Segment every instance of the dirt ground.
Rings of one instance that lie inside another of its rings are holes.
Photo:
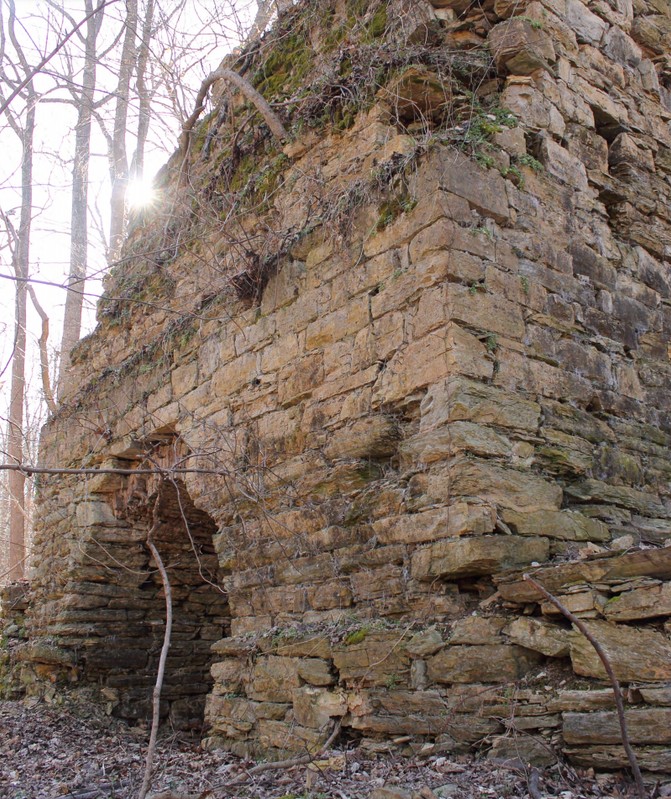
[[[576,799],[596,797],[634,797],[632,785],[618,775],[595,775],[559,765],[544,771],[526,768],[522,763],[497,763],[465,757],[401,758],[387,755],[374,758],[356,749],[334,749],[321,756],[318,764],[276,768],[246,776],[257,763],[245,761],[224,752],[204,752],[196,741],[179,734],[162,734],[152,786],[154,799],[241,797],[248,799],[354,799],[370,797],[376,789],[379,797],[403,797],[402,789],[415,799],[510,799],[514,797],[536,799]],[[8,799],[134,799],[139,793],[148,736],[146,729],[132,728],[103,714],[97,707],[84,704],[62,706],[10,701],[0,702],[0,797]],[[656,795],[671,795],[671,785],[657,786]]]

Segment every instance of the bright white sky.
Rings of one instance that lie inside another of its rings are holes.
[[[31,241],[31,277],[59,284],[65,281],[69,268],[70,164],[74,143],[75,108],[56,101],[66,96],[65,91],[53,92],[53,81],[43,74],[34,84],[44,97],[38,107],[35,150],[33,235]],[[204,76],[217,67],[224,55],[238,43],[240,24],[248,25],[256,10],[255,0],[183,0],[183,10],[171,15],[167,27],[171,40],[166,36],[154,40],[154,55],[165,64],[176,63],[182,93],[175,96],[176,103],[187,116],[192,111],[194,95]],[[95,300],[101,289],[100,279],[106,267],[102,242],[98,230],[107,227],[110,190],[105,139],[94,124],[93,153],[89,178],[89,203],[93,210],[89,227],[89,273],[92,277],[85,288],[91,295],[86,305],[82,336],[91,331],[95,323]],[[40,60],[39,52],[49,51],[62,36],[49,31],[45,18],[50,14],[53,20],[61,16],[49,8],[49,0],[15,0],[21,41],[32,64]],[[0,205],[6,212],[16,209],[13,219],[18,227],[21,150],[17,135],[0,119]],[[146,157],[146,174],[152,177],[176,147],[180,124],[168,99],[156,101]],[[14,310],[13,283],[0,278],[0,373],[5,369],[11,350]],[[35,284],[35,289],[51,320],[51,347],[59,347],[65,292],[61,289]],[[98,84],[104,92],[112,90],[117,79],[115,54],[102,62],[98,71]],[[124,1],[107,8],[100,39],[107,42],[119,27],[112,22],[124,12]],[[39,333],[39,320],[29,304],[29,358],[37,362],[36,340]],[[66,0],[58,5],[78,21],[84,16],[84,0]],[[8,367],[0,377],[0,425],[3,423],[10,372]],[[11,274],[9,253],[4,246],[0,251],[0,273]],[[167,15],[178,4],[177,0],[157,0],[157,6]],[[37,367],[33,366],[32,393],[39,392]],[[70,22],[59,21],[62,33],[71,29]],[[58,56],[49,66],[58,71],[61,65]],[[131,137],[128,142],[129,159],[135,147]],[[6,0],[1,0],[5,20],[7,13]],[[5,244],[4,231],[0,231],[0,246]],[[14,106],[18,111],[23,103],[17,98]],[[102,111],[108,115],[114,111],[111,105]],[[79,61],[74,52],[75,70]]]

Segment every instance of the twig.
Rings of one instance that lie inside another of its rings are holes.
[[[153,535],[158,528],[160,522],[158,512],[161,495],[160,486],[153,506],[152,519],[152,524],[147,534],[146,543],[157,565],[160,574],[165,596],[166,614],[166,623],[156,680],[153,693],[152,723],[149,743],[147,751],[143,782],[137,799],[145,799],[151,783],[153,764],[160,718],[160,702],[166,662],[170,646],[173,614],[171,586],[168,575],[161,557],[153,541]]]
[[[559,600],[527,573],[522,578],[534,587],[537,591],[557,608],[568,620],[572,622],[591,644],[602,662],[612,686],[621,733],[622,743],[628,758],[635,782],[639,799],[647,799],[647,794],[636,756],[631,745],[628,733],[621,688],[606,652],[582,620],[569,611]]]
[[[531,799],[541,799],[541,794],[539,786],[540,777],[540,773],[537,768],[533,767],[529,773],[527,781],[528,791]]]
[[[335,724],[334,728],[329,737],[316,753],[278,761],[271,761],[259,764],[246,771],[228,783],[215,784],[212,790],[226,790],[239,785],[247,781],[252,777],[256,775],[269,770],[286,769],[310,763],[319,758],[324,752],[328,750],[339,734],[342,726],[342,721],[338,720]]]

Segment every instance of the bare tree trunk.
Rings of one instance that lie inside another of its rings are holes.
[[[39,301],[33,287],[28,282],[27,289],[34,307],[41,319],[41,333],[38,343],[40,355],[40,366],[42,386],[45,401],[50,413],[56,413],[57,409],[52,388],[49,370],[49,363],[47,346],[49,335],[49,318]]]
[[[144,154],[150,121],[151,102],[152,98],[146,83],[146,74],[150,51],[150,45],[154,11],[154,0],[147,0],[137,61],[136,92],[139,99],[139,114],[137,138],[137,143],[132,166],[132,176],[139,180],[143,178],[144,170]]]
[[[25,387],[27,290],[30,256],[30,237],[32,217],[32,190],[33,146],[37,97],[31,83],[28,83],[25,121],[20,135],[22,148],[21,185],[21,209],[18,236],[13,261],[16,278],[15,323],[14,346],[11,375],[10,401],[8,423],[8,460],[19,465],[23,459],[24,444],[23,431]],[[12,471],[7,479],[10,500],[9,521],[9,579],[23,579],[25,572],[25,473]],[[30,69],[16,40],[14,28],[16,18],[14,0],[9,1],[9,35],[17,49],[24,72],[30,75]]]
[[[111,264],[119,258],[123,239],[126,217],[126,192],[129,172],[126,148],[126,134],[130,89],[130,82],[136,63],[136,41],[138,18],[138,0],[127,0],[126,5],[125,31],[122,49],[119,77],[116,92],[116,108],[112,140],[111,167],[112,188],[109,248],[108,260]]]
[[[68,285],[75,290],[67,292],[64,315],[59,372],[57,387],[59,392],[63,390],[70,365],[70,352],[80,338],[84,285],[86,277],[88,246],[88,181],[92,117],[96,79],[96,42],[103,18],[104,11],[93,15],[93,0],[85,0],[85,7],[88,18],[85,43],[85,58],[81,90],[77,95],[78,117],[75,135],[75,148],[72,175],[71,225],[70,234],[70,265]]]

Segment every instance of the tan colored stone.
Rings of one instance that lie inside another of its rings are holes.
[[[496,512],[491,506],[458,502],[450,506],[425,511],[415,514],[408,514],[380,519],[373,523],[373,529],[381,543],[418,543],[470,533],[484,533],[493,531],[496,521]]]
[[[335,431],[324,451],[326,457],[330,459],[345,458],[364,458],[377,459],[391,457],[397,449],[400,433],[397,421],[392,417],[380,415],[375,415],[356,420],[350,425]]]
[[[440,577],[451,579],[469,576],[490,575],[503,570],[546,560],[549,553],[548,540],[543,538],[508,536],[483,536],[475,538],[466,538],[441,541],[415,551],[411,558],[411,573],[414,579],[428,580]]]
[[[614,711],[598,711],[590,713],[563,713],[562,735],[567,745],[603,743],[608,744],[621,743],[621,731],[617,715]],[[646,708],[644,709],[630,709],[625,711],[628,734],[632,743],[643,744],[671,744],[671,708]]]
[[[450,497],[467,496],[478,497],[501,507],[520,512],[533,512],[558,509],[562,500],[562,491],[560,487],[534,474],[481,461],[463,459],[455,463],[450,469]]]
[[[442,381],[430,387],[421,403],[421,418],[420,429],[424,430],[449,422],[463,420],[484,425],[525,430],[535,432],[538,428],[540,416],[540,406],[536,403],[496,387],[461,377],[449,377],[446,381]]]
[[[428,676],[430,683],[504,683],[518,679],[540,659],[538,655],[520,647],[503,644],[475,646],[448,646],[428,660]]]
[[[628,621],[651,618],[662,616],[671,616],[671,583],[667,583],[628,591],[625,591],[614,597],[606,604],[603,611],[606,618],[613,621]]]
[[[302,726],[320,730],[328,724],[331,718],[343,716],[347,711],[347,701],[344,693],[328,691],[320,688],[310,687],[303,687],[293,692],[293,708],[295,720]]]
[[[671,679],[671,643],[666,636],[653,630],[639,629],[603,621],[585,621],[587,627],[601,645],[610,661],[617,678],[623,682],[640,681],[658,681]],[[607,674],[593,647],[582,634],[575,632],[572,637],[570,653],[573,669],[578,674],[607,680]]]
[[[292,691],[300,686],[300,679],[298,675],[298,667],[299,661],[295,658],[271,656],[263,656],[256,660],[252,674],[248,694],[250,698],[261,701],[280,702],[286,702],[291,701]]]
[[[501,634],[506,622],[504,618],[489,617],[481,617],[473,615],[457,621],[453,624],[449,641],[450,645],[463,644],[475,645],[496,644],[504,643]]]
[[[534,27],[528,19],[512,18],[493,27],[488,36],[488,44],[496,63],[497,69],[501,72],[505,70],[510,73],[518,75],[529,75],[539,69],[547,69],[556,59],[555,51],[551,39],[542,29]]]
[[[394,113],[398,115],[399,119],[407,121],[415,119],[433,119],[438,118],[444,114],[451,99],[450,87],[434,73],[423,67],[410,66],[378,93],[381,98],[391,105]]]
[[[565,657],[569,655],[570,632],[564,628],[536,619],[528,617],[519,617],[512,622],[503,630],[511,642],[550,657]]]
[[[517,533],[521,535],[540,535],[563,540],[582,541],[608,541],[611,537],[609,529],[604,523],[586,516],[576,511],[561,510],[559,511],[545,510],[528,513],[520,513],[512,510],[504,509],[501,514],[504,521]]]

